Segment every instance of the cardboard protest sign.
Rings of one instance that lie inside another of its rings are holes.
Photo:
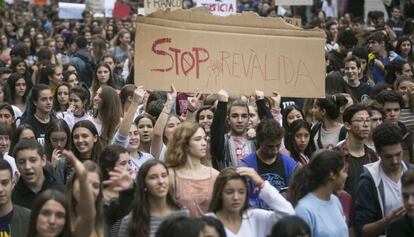
[[[82,13],[85,9],[85,4],[71,3],[60,2],[58,3],[59,9],[59,18],[62,19],[83,19],[82,14]]]
[[[275,5],[282,6],[300,6],[309,5],[313,5],[313,0],[276,0],[275,3]]]
[[[180,92],[193,92],[199,90],[204,93],[214,93],[223,88],[233,95],[251,94],[255,89],[264,91],[266,95],[271,95],[273,91],[279,91],[283,96],[302,97],[323,97],[325,93],[325,61],[324,52],[325,38],[322,32],[314,30],[304,30],[286,23],[282,18],[266,18],[260,17],[253,13],[246,13],[225,17],[213,16],[210,12],[197,10],[193,11],[177,10],[179,11],[159,11],[145,17],[138,17],[135,45],[135,84],[144,86],[149,89],[162,90],[168,90],[172,82]]]
[[[235,14],[237,11],[237,1],[235,0],[197,0],[197,6],[200,7],[205,7],[210,10],[209,11],[215,15],[224,16]]]
[[[300,18],[287,17],[283,17],[284,20],[288,23],[298,27],[302,27],[302,22]]]
[[[168,9],[172,10],[181,9],[182,7],[182,0],[144,0],[144,4],[145,14],[147,15],[154,12],[158,10],[164,10]]]

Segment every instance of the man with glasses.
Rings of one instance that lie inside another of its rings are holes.
[[[388,226],[404,214],[404,207],[402,207],[403,200],[401,194],[401,183],[400,179],[403,172],[408,169],[408,164],[403,161],[403,142],[401,130],[395,125],[391,123],[384,123],[375,128],[373,134],[373,138],[377,153],[382,158],[376,162],[364,165],[364,171],[360,178],[356,195],[355,207],[354,224],[356,232],[356,236],[374,236],[383,235]]]
[[[400,129],[403,135],[403,141],[404,159],[412,164],[414,160],[414,154],[413,147],[414,137],[413,132],[409,130],[405,124],[400,121],[401,109],[404,105],[403,97],[396,92],[389,90],[385,90],[377,95],[376,99],[383,107],[385,111],[386,115],[384,122],[391,123],[397,125]]]
[[[371,115],[368,109],[364,105],[358,104],[353,104],[344,111],[343,116],[344,125],[348,132],[348,136],[344,142],[338,145],[337,149],[343,153],[347,169],[348,177],[345,183],[345,191],[349,193],[352,197],[352,201],[356,199],[356,192],[359,178],[363,171],[363,166],[378,160],[376,153],[365,145],[364,141],[369,137],[371,129]]]

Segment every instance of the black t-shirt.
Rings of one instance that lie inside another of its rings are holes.
[[[358,102],[364,101],[364,100],[368,99],[371,92],[371,88],[367,83],[363,82],[362,81],[358,87],[352,87],[348,85],[348,87],[351,91],[353,96],[358,100]]]
[[[10,227],[13,215],[13,209],[10,213],[2,217],[0,217],[0,236],[2,237],[11,236],[11,229]]]
[[[54,118],[51,115],[49,122],[50,123],[42,123],[37,120],[34,115],[29,115],[27,118],[22,121],[22,124],[28,124],[32,126],[34,130],[35,136],[39,143],[43,145],[44,143],[45,135],[47,127],[49,126]]]
[[[259,158],[257,159],[258,167],[258,174],[265,180],[266,180],[273,186],[280,191],[283,188],[287,187],[286,177],[284,167],[284,163],[279,154],[277,155],[277,159],[273,163],[269,165],[263,162]]]
[[[348,167],[348,178],[346,179],[345,186],[344,190],[348,192],[352,197],[353,199],[353,204],[356,199],[356,193],[358,185],[360,175],[363,173],[363,165],[364,165],[370,162],[369,161],[367,154],[363,155],[365,156],[360,157],[356,157],[350,156],[351,157],[348,162],[349,166]]]

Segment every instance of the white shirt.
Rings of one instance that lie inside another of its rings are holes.
[[[385,202],[384,210],[384,214],[387,215],[392,211],[402,206],[403,202],[401,190],[401,179],[399,179],[397,183],[392,180],[384,173],[382,169],[380,169],[380,176],[383,183],[385,197],[384,204]],[[405,169],[406,170],[404,165],[403,168],[404,166],[402,173]]]
[[[274,211],[270,211],[261,209],[249,209],[245,211],[242,218],[242,222],[239,230],[237,234],[234,233],[225,227],[227,237],[267,237],[271,232],[273,225],[283,217],[296,214],[291,204],[266,180],[264,187],[260,193],[260,198]],[[205,215],[211,216],[217,218],[216,213],[208,213]]]

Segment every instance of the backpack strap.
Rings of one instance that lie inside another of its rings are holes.
[[[346,139],[347,134],[347,130],[344,125],[343,127],[342,125],[339,135],[339,141],[341,141],[345,139]]]
[[[313,141],[316,135],[317,134],[318,134],[317,143],[318,148],[321,149],[323,148],[323,146],[321,142],[321,130],[322,124],[320,123],[318,123],[314,125],[311,130],[311,136]]]

